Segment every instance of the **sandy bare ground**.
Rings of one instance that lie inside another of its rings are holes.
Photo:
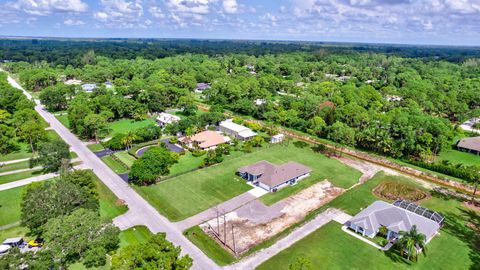
[[[252,247],[270,238],[303,219],[307,213],[318,208],[327,203],[342,193],[345,190],[333,186],[329,181],[325,180],[310,187],[290,197],[270,206],[266,206],[258,200],[253,201],[224,216],[212,219],[200,225],[203,230],[214,239],[220,242],[227,243],[224,247],[232,252],[239,254],[243,253]]]

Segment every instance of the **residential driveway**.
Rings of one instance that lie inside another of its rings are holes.
[[[6,190],[22,186],[27,185],[31,183],[36,182],[47,180],[55,177],[59,175],[55,173],[51,173],[49,174],[45,174],[36,176],[29,178],[16,181],[0,185],[0,191]]]
[[[258,197],[254,195],[248,191],[227,201],[206,210],[198,214],[181,221],[175,223],[176,226],[182,231],[191,227],[205,222],[214,218],[218,215],[222,215],[230,212],[258,198]]]
[[[166,148],[173,152],[180,153],[186,152],[185,151],[180,145],[176,144],[174,144],[170,143],[170,139],[163,139],[160,141],[164,143]]]
[[[255,269],[257,267],[261,264],[277,254],[283,250],[289,247],[299,240],[304,238],[332,220],[339,215],[341,215],[343,212],[337,209],[330,208],[320,214],[314,219],[308,222],[299,228],[295,229],[295,230],[285,237],[277,241],[276,243],[269,247],[261,250],[245,258],[239,262],[235,264],[229,266],[225,266],[224,269],[233,270]]]
[[[105,164],[92,152],[73,134],[65,127],[36,100],[36,104],[35,109],[45,120],[60,136],[65,142],[71,146],[71,150],[77,153],[79,158],[87,168],[90,168],[113,193],[120,199],[124,200],[129,208],[128,213],[131,221],[137,225],[146,225],[153,233],[166,232],[167,239],[182,249],[182,254],[188,254],[194,261],[193,269],[220,269],[220,267],[209,258],[183,235],[181,230],[173,223],[161,215],[147,202]],[[8,81],[14,87],[22,90],[27,97],[31,98],[30,94],[20,87],[18,83],[9,76]]]
[[[94,153],[97,157],[102,158],[100,157],[108,156],[117,152],[119,151],[114,151],[109,149],[105,149],[100,151],[94,152]]]
[[[336,216],[333,220],[343,225],[349,220],[353,217],[352,216],[347,214],[343,212],[340,213],[340,214]]]

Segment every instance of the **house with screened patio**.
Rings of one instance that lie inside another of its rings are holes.
[[[443,224],[444,218],[441,214],[420,206],[414,203],[404,200],[398,200],[391,204],[380,200],[373,203],[346,222],[347,227],[357,233],[370,238],[375,237],[379,232],[381,227],[385,227],[387,231],[386,239],[390,241],[394,241],[398,238],[400,231],[409,231],[415,225],[419,233],[425,234],[426,244],[437,234]]]

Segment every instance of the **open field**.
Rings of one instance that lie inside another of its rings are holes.
[[[1,226],[20,221],[20,206],[22,194],[26,186],[17,188],[0,191],[0,226]]]
[[[299,162],[311,167],[313,171],[310,177],[303,179],[309,184],[299,187],[306,187],[328,178],[333,185],[341,187],[349,187],[358,181],[361,173],[335,160],[328,158],[320,154],[314,154],[310,147],[300,148],[291,145],[282,145],[268,146],[249,154],[243,154],[231,159],[227,159],[220,164],[175,177],[151,186],[136,187],[137,191],[153,205],[160,212],[172,220],[181,220],[243,193],[251,188],[239,177],[235,175],[237,168],[262,160],[266,160],[276,163],[283,163],[291,160]],[[292,187],[286,187],[286,191],[267,195],[269,202],[276,202],[292,194],[288,189]]]
[[[18,237],[25,237],[25,235],[30,231],[25,227],[23,227],[19,225],[7,229],[1,230],[0,231],[0,243],[2,243],[5,239],[9,238]]]
[[[126,168],[121,164],[110,156],[105,156],[100,159],[106,164],[106,165],[116,173],[119,174],[128,172],[128,169]]]
[[[140,121],[135,121],[131,119],[122,119],[120,120],[114,121],[108,124],[108,128],[110,129],[110,132],[108,136],[112,136],[117,133],[125,133],[129,131],[133,130],[150,125],[151,124],[156,124],[155,120],[151,119],[147,119]]]
[[[37,169],[39,170],[32,170],[16,173],[0,176],[0,184],[3,184],[20,180],[36,176],[41,175],[43,174],[42,169]]]
[[[478,265],[480,254],[474,247],[475,243],[475,231],[465,224],[470,224],[479,228],[479,214],[467,209],[458,201],[435,195],[419,204],[440,212],[446,216],[446,222],[439,235],[434,238],[427,246],[427,256],[420,255],[418,263],[407,262],[393,250],[385,253],[378,250],[341,231],[341,225],[333,221],[277,255],[256,269],[288,269],[288,265],[301,255],[312,261],[312,265],[320,265],[325,269],[475,269],[474,265]],[[354,189],[344,194],[327,205],[340,208],[351,214],[357,214],[361,209],[377,199],[371,192],[372,188],[390,176],[380,174],[365,184]],[[406,181],[410,180],[402,178]]]
[[[192,152],[186,152],[185,154],[180,156],[178,163],[174,164],[170,169],[170,174],[168,175],[174,175],[192,170],[198,168],[202,162],[204,158],[204,156],[200,157],[195,157],[190,153]]]

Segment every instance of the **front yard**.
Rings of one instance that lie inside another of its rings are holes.
[[[290,186],[281,191],[274,194],[268,194],[263,200],[269,203],[273,203],[315,183],[327,179],[337,186],[346,188],[357,182],[361,173],[337,161],[315,153],[308,147],[300,148],[291,144],[287,145],[281,145],[267,146],[252,153],[244,154],[229,158],[217,165],[188,173],[169,179],[152,186],[136,187],[137,191],[145,198],[161,213],[171,220],[176,221],[184,219],[243,193],[251,189],[242,178],[236,176],[237,168],[263,160],[279,164],[290,161],[295,161],[307,165],[313,170],[311,176],[303,180],[295,186]]]
[[[480,248],[476,239],[475,230],[478,234],[480,215],[464,207],[460,201],[433,194],[433,196],[420,202],[420,205],[440,212],[446,216],[446,222],[440,233],[426,247],[427,256],[421,255],[416,263],[409,262],[399,256],[395,249],[385,252],[380,251],[369,245],[347,234],[341,230],[341,225],[333,221],[298,242],[261,265],[256,269],[286,269],[298,257],[304,257],[310,260],[314,266],[321,265],[323,269],[477,269],[480,256]],[[352,215],[357,213],[372,202],[378,200],[371,191],[378,184],[384,180],[393,178],[380,173],[366,183],[346,193],[332,201],[328,206],[339,208]],[[413,183],[411,180],[399,177],[393,177],[397,180]]]

